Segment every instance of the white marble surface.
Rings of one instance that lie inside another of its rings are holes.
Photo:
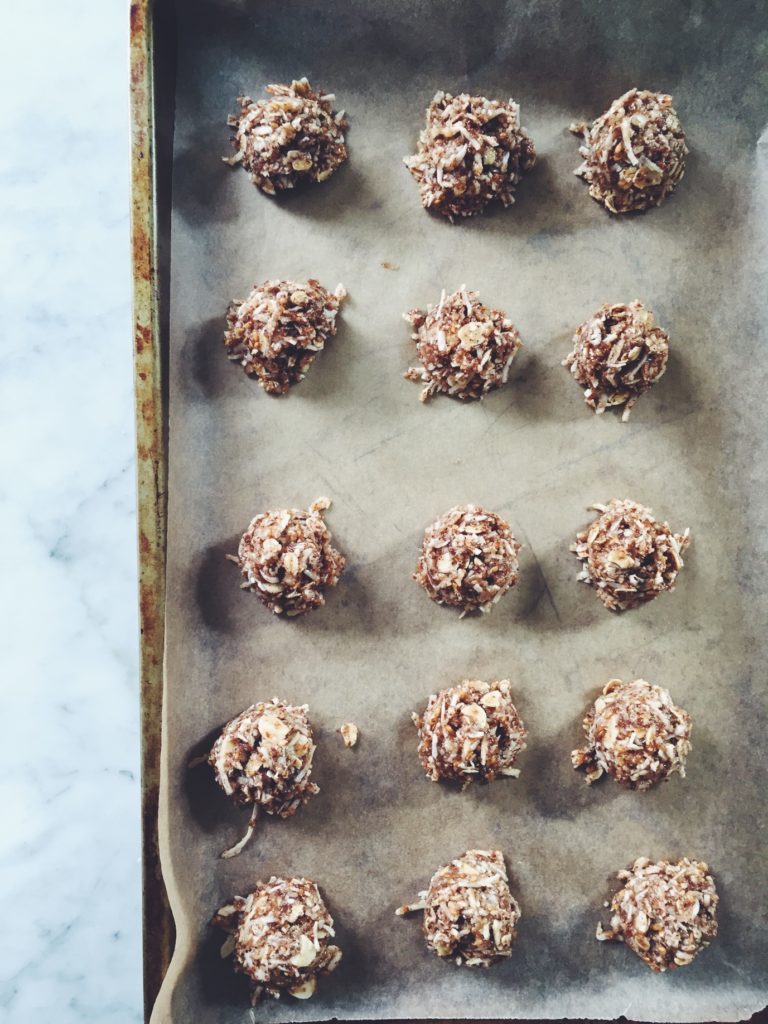
[[[2,761],[0,795],[5,820],[0,830],[0,1020],[9,1024],[97,1022],[111,1024],[141,1020],[137,629],[128,187],[128,0],[44,0],[38,4],[5,3],[0,41],[0,269],[2,304],[0,359],[0,513],[2,525]]]

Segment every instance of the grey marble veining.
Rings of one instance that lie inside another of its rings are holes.
[[[0,1021],[15,1024],[54,1019],[60,1024],[119,1024],[141,1020],[138,716],[134,442],[133,427],[129,233],[128,4],[122,0],[44,0],[39,4],[6,3],[0,35],[0,337],[0,522],[2,526],[2,761],[0,797],[5,819],[0,831]]]

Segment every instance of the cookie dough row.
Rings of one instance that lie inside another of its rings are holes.
[[[226,556],[238,566],[242,579],[241,588],[251,591],[274,614],[296,617],[325,603],[324,591],[338,583],[347,561],[336,548],[322,514],[330,505],[328,498],[320,498],[308,509],[276,509],[255,516],[240,541],[238,554]],[[676,535],[667,522],[658,522],[649,509],[629,499],[613,499],[606,505],[596,503],[597,518],[584,530],[580,531],[570,549],[583,564],[578,579],[592,587],[607,609],[617,611],[634,608],[674,589],[683,562],[682,554],[690,542],[689,529]],[[503,518],[474,504],[451,508],[426,529],[413,577],[435,603],[457,607],[463,615],[472,611],[488,612],[518,580],[518,554],[522,547]]]
[[[304,1000],[315,993],[318,976],[333,972],[342,960],[342,951],[335,943],[335,925],[315,882],[302,878],[272,877],[245,897],[237,897],[216,912],[211,923],[229,933],[221,951],[222,957],[234,955],[234,968],[248,977],[254,1005],[265,993],[278,998],[285,992]],[[610,899],[611,917],[607,928],[597,924],[596,939],[622,941],[656,973],[688,965],[717,935],[718,892],[708,864],[687,858],[654,862],[643,856],[617,875],[622,887]],[[438,869],[414,902],[396,909],[397,916],[423,910],[422,928],[427,947],[439,957],[453,960],[458,966],[489,967],[511,957],[522,910],[511,890],[502,851],[471,849]]]
[[[198,760],[209,764],[221,789],[237,806],[252,807],[247,832],[235,846],[221,854],[225,859],[238,855],[252,837],[260,812],[288,819],[319,790],[310,779],[316,747],[307,705],[295,706],[276,698],[252,705],[225,725],[207,757]],[[689,713],[674,704],[668,690],[640,679],[627,683],[614,679],[609,681],[582,721],[587,743],[570,754],[574,768],[585,768],[588,784],[606,774],[631,790],[645,791],[679,773],[684,778],[692,725]],[[431,696],[424,710],[411,716],[418,732],[418,755],[427,778],[435,782],[458,783],[464,790],[474,782],[489,783],[501,777],[518,777],[521,771],[514,765],[526,745],[527,731],[513,702],[510,681],[467,680]],[[350,725],[357,740],[357,728],[349,722],[340,730],[347,746]]]
[[[536,164],[535,142],[520,124],[520,108],[516,102],[438,91],[427,108],[425,127],[420,136],[416,154],[405,159],[406,166],[418,185],[422,206],[451,219],[481,214],[490,203],[499,202],[505,207],[512,205],[517,184]],[[658,206],[673,191],[684,174],[687,149],[684,132],[669,95],[633,88],[618,98],[593,123],[572,123],[571,131],[583,137],[580,152],[584,162],[574,172],[588,183],[590,195],[614,215]],[[334,94],[314,91],[305,77],[290,84],[267,85],[268,99],[254,101],[249,97],[238,97],[239,112],[229,117],[234,155],[222,159],[231,165],[244,167],[257,187],[270,196],[299,185],[326,181],[348,157],[344,133],[349,125],[344,111],[333,111]]]
[[[234,300],[228,311],[224,343],[230,360],[237,363],[271,395],[284,395],[292,385],[303,379],[315,357],[336,333],[338,311],[347,291],[340,284],[332,294],[311,278],[306,284],[288,280],[267,281],[255,287],[245,300]],[[506,383],[513,359],[522,345],[519,331],[505,313],[479,302],[478,293],[462,287],[448,296],[444,289],[438,302],[424,310],[413,309],[403,315],[412,328],[420,366],[407,370],[405,378],[422,383],[422,402],[440,393],[463,400],[477,400]],[[622,406],[625,422],[639,397],[659,380],[666,370],[669,354],[669,337],[642,303],[636,300],[629,303],[605,304],[576,329],[572,350],[563,362],[583,389],[586,403],[599,415],[609,407]]]

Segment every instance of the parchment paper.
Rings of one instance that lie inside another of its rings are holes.
[[[311,1000],[262,1004],[256,1019],[625,1016],[654,1021],[737,1020],[768,1002],[768,876],[765,851],[766,735],[765,281],[759,279],[765,214],[766,23],[759,4],[592,2],[326,2],[197,0],[180,5],[172,251],[167,675],[162,813],[163,863],[178,928],[178,949],[153,1020],[225,1024],[248,1020],[246,987],[218,957],[221,935],[207,926],[213,910],[273,872],[317,879],[337,922],[344,963]],[[423,211],[401,157],[413,152],[427,102],[438,88],[517,98],[540,155],[536,169],[519,187],[517,205],[454,226]],[[248,813],[232,808],[205,769],[186,770],[224,722],[251,703],[274,695],[309,704],[319,743],[315,776],[322,792],[288,822],[263,818],[256,838],[238,859],[217,857],[242,834]],[[351,121],[348,164],[321,187],[273,201],[219,160],[228,150],[227,117],[238,94],[303,75],[338,96]],[[579,161],[571,120],[596,116],[633,84],[670,91],[688,133],[691,154],[680,190],[665,206],[642,216],[611,220],[572,173]],[[624,946],[594,941],[616,871],[638,857],[696,856],[711,863],[721,895],[720,936],[691,967],[656,977]],[[647,794],[625,792],[608,779],[590,789],[569,764],[586,706],[611,676],[658,681],[694,716],[689,774]],[[350,294],[338,336],[287,398],[271,399],[226,358],[221,341],[227,304],[259,281],[280,276],[344,283]],[[510,315],[525,341],[507,386],[481,403],[419,402],[419,387],[401,378],[415,356],[402,313],[464,283]],[[457,969],[427,953],[417,918],[395,919],[394,908],[424,887],[438,866],[472,846],[502,848],[524,917],[510,962],[486,972]],[[425,780],[409,715],[433,692],[465,677],[509,678],[530,736],[519,777],[460,793]],[[238,570],[224,559],[256,511],[309,504],[322,494],[334,501],[326,519],[349,567],[323,610],[283,622],[239,589]],[[586,506],[615,496],[640,500],[694,539],[675,593],[618,618],[581,583],[569,544],[591,516]],[[481,503],[507,517],[523,544],[520,583],[486,618],[465,618],[433,604],[410,578],[424,527],[459,501]],[[576,325],[605,301],[646,301],[672,338],[668,373],[623,425],[615,414],[595,418],[561,363]],[[359,746],[347,751],[334,729],[348,719],[361,727]]]

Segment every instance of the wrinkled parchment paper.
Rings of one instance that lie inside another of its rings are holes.
[[[765,848],[766,738],[765,282],[758,279],[765,209],[766,22],[757,5],[648,2],[299,3],[294,0],[180,3],[172,249],[167,667],[162,825],[164,868],[178,928],[177,952],[153,1020],[225,1024],[249,1020],[245,985],[217,955],[222,936],[207,924],[214,909],[274,872],[317,879],[337,923],[344,962],[310,1002],[264,1003],[255,1019],[628,1016],[653,1021],[737,1020],[768,1002],[768,891]],[[517,98],[540,155],[536,169],[519,187],[517,205],[453,226],[424,212],[401,158],[413,151],[427,102],[438,88]],[[322,791],[290,821],[262,818],[256,838],[238,859],[217,858],[245,829],[247,812],[232,808],[204,768],[186,770],[224,722],[251,703],[275,695],[309,705],[319,745],[314,776]],[[272,201],[219,159],[229,151],[226,120],[237,95],[306,74],[348,111],[350,160],[328,183]],[[687,130],[691,152],[684,182],[666,206],[642,216],[612,220],[572,173],[580,160],[569,122],[596,116],[633,84],[670,91]],[[720,937],[691,967],[657,977],[621,944],[599,944],[593,937],[616,872],[640,855],[708,860],[721,893]],[[689,774],[647,794],[625,792],[608,779],[590,789],[569,764],[586,706],[612,676],[660,682],[694,717]],[[350,291],[338,336],[286,399],[269,398],[226,359],[221,340],[227,303],[267,277],[309,278]],[[427,782],[419,766],[410,715],[432,692],[467,677],[509,678],[530,736],[520,778],[460,792]],[[479,403],[419,402],[419,387],[401,379],[415,354],[402,313],[464,283],[510,315],[525,341],[507,387]],[[488,972],[457,969],[426,952],[418,918],[395,919],[394,908],[424,888],[436,867],[472,846],[502,848],[523,916],[513,958]],[[239,587],[238,570],[224,559],[256,511],[309,504],[322,494],[334,501],[326,520],[350,564],[324,609],[296,621],[279,621]],[[694,539],[675,593],[618,618],[576,578],[578,564],[568,548],[591,503],[615,496],[640,500]],[[458,502],[478,502],[505,515],[523,544],[520,583],[488,617],[464,619],[431,603],[410,578],[423,528]],[[561,363],[576,325],[605,301],[646,301],[672,338],[668,373],[623,425],[616,414],[595,418]],[[359,746],[347,751],[334,729],[349,719],[361,728]]]

